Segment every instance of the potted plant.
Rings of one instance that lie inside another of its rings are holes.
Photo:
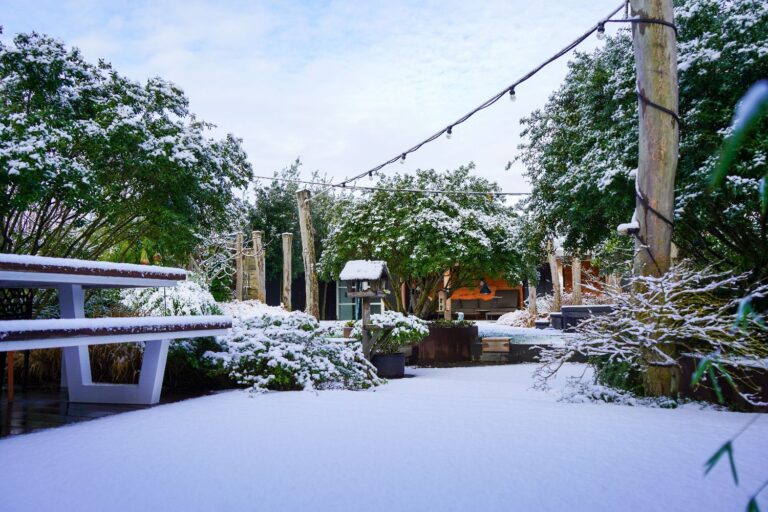
[[[350,320],[344,324],[343,329],[343,337],[348,338],[352,337],[352,333],[355,325],[355,321],[354,320]]]
[[[373,336],[373,344],[371,362],[376,367],[379,377],[386,378],[400,378],[404,376],[405,364],[405,348],[419,343],[429,332],[426,322],[414,316],[407,316],[394,311],[386,311],[380,314],[371,314],[370,323],[374,327]],[[355,325],[353,336],[362,337],[362,324],[359,320]]]

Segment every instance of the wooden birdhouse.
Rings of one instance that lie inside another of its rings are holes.
[[[347,290],[347,296],[355,298],[382,298],[388,295],[387,286],[388,288],[389,273],[386,262],[382,261],[356,260],[348,261],[340,274],[339,279],[346,282]]]

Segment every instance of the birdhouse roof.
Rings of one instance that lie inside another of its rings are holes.
[[[386,263],[385,261],[353,260],[347,262],[340,274],[339,279],[344,281],[357,280],[374,280],[381,279],[386,276],[388,272]]]

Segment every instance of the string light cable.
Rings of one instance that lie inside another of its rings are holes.
[[[407,155],[416,151],[426,144],[435,140],[445,134],[449,137],[453,135],[453,129],[463,123],[476,114],[494,104],[507,94],[513,102],[516,98],[516,87],[531,78],[547,66],[567,54],[600,29],[604,32],[605,23],[609,21],[626,6],[624,1],[588,30],[565,47],[537,66],[517,80],[469,112],[435,133],[398,155],[368,170],[338,183],[338,185],[343,186],[356,181],[366,176],[372,177],[376,173],[385,167],[397,161],[404,163]]]
[[[455,190],[423,189],[415,189],[384,187],[332,184],[294,179],[260,176],[254,176],[255,179],[259,179],[272,180],[284,182],[310,185],[325,186],[329,188],[343,188],[349,190],[380,191],[396,193],[418,193],[433,194],[456,195],[499,196],[526,196],[531,194],[528,192],[505,192],[483,191]],[[323,190],[314,198],[327,191]]]

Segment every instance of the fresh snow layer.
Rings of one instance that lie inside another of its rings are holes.
[[[530,389],[533,364],[443,369],[407,369],[414,376],[365,392],[336,391],[271,393],[253,398],[243,391],[232,391],[0,441],[0,488],[3,511],[73,510],[78,512],[107,510],[392,511],[616,511],[743,511],[750,496],[768,476],[768,418],[756,422],[733,442],[740,483],[735,486],[725,459],[705,477],[702,466],[714,451],[752,418],[749,414],[712,411],[689,405],[674,410],[590,403],[578,404],[557,402],[558,391],[546,393]],[[581,375],[583,365],[567,365],[555,386],[562,389],[565,375]],[[763,510],[768,504],[765,495],[759,499]]]
[[[382,261],[358,260],[353,260],[346,263],[338,278],[343,281],[352,280],[373,280],[380,279],[385,272],[386,262]]]
[[[149,317],[119,317],[97,318],[59,319],[25,320],[12,320],[0,321],[0,340],[10,331],[45,331],[65,329],[70,330],[91,329],[95,330],[106,329],[117,329],[146,326],[151,327],[168,325],[182,326],[212,323],[210,324],[231,323],[232,318],[228,316],[212,315],[199,316]]]
[[[178,268],[143,265],[74,259],[70,258],[58,258],[0,253],[0,263],[11,263],[27,265],[37,265],[57,267],[65,267],[75,269],[80,269],[85,268],[89,269],[110,270],[141,272],[147,277],[159,274],[164,275],[170,273],[185,275],[187,274],[186,270]]]

